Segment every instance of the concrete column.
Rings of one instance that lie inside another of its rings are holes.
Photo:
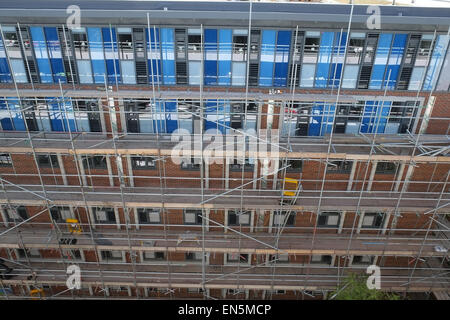
[[[134,187],[134,182],[133,171],[132,166],[131,157],[130,155],[126,155],[127,167],[128,167],[129,183],[130,187]]]
[[[225,189],[229,189],[229,158],[227,157],[225,157]]]
[[[63,180],[63,184],[65,185],[69,185],[68,184],[67,178],[64,165],[61,154],[57,153],[57,158],[59,166],[61,172],[61,176]]]
[[[356,231],[358,235],[360,232],[361,228],[364,217],[365,212],[363,211],[362,210],[361,215],[360,213],[358,220],[359,218],[358,224],[357,231]]]
[[[254,227],[255,211],[253,210],[251,211],[250,220],[250,232],[253,232],[254,228]]]
[[[100,113],[100,118],[102,133],[106,133],[106,121],[105,119],[103,105],[102,100],[100,97],[98,100],[99,111]]]
[[[204,162],[202,163],[204,163],[205,173],[205,189],[209,189],[209,164],[208,164]]]
[[[88,186],[87,180],[83,163],[83,157],[80,155],[77,156],[77,157],[79,164],[80,174],[82,178],[82,181],[84,186]]]
[[[224,226],[227,227],[228,227],[228,209],[225,209],[224,212]],[[228,229],[226,228],[224,228],[224,233],[228,233]]]
[[[132,208],[134,215],[135,222],[136,228],[136,230],[139,230],[140,227],[139,222],[137,210],[137,208]]]
[[[114,186],[114,181],[112,169],[111,164],[111,160],[109,155],[106,155],[106,160],[108,175],[111,188],[112,187]]]
[[[119,229],[121,229],[120,222],[120,218],[118,210],[118,208],[114,207],[115,218],[116,220],[117,229],[121,230]],[[128,214],[126,213],[128,212],[124,212],[124,215]]]
[[[340,216],[340,221],[338,229],[338,234],[342,233],[344,222],[346,214],[346,211],[342,211],[341,218]]]
[[[88,215],[89,213],[92,228],[95,229],[96,227],[96,221],[91,207],[86,208],[88,209]]]
[[[369,179],[367,187],[367,189],[365,190],[369,191],[371,190],[374,177],[375,174],[378,161],[373,161]]]
[[[352,167],[348,183],[347,187],[347,191],[351,191],[352,190],[352,186],[355,174],[358,161],[356,160],[355,159],[352,163]]]
[[[396,175],[396,180],[394,188],[394,191],[398,191],[399,189],[399,187],[402,181],[402,178],[405,167],[405,163],[403,161],[400,165],[397,176]]]

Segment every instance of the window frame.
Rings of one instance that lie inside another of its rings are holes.
[[[184,209],[183,212],[183,223],[187,225],[202,225],[203,221],[203,213],[201,209]],[[186,219],[186,214],[195,214],[195,222],[187,222]]]
[[[11,167],[13,166],[12,157],[10,153],[0,153],[0,167]]]
[[[56,154],[39,154],[41,155],[37,155],[37,159],[38,165],[40,168],[59,168],[59,163],[58,158]],[[43,159],[46,158],[48,159],[48,163],[42,163],[41,160]]]
[[[327,173],[346,174],[352,173],[351,172],[353,164],[353,161],[347,160],[333,160],[331,161],[327,161],[330,162],[326,164],[327,166]]]
[[[340,226],[342,212],[338,211],[323,211],[319,213],[319,217],[317,222],[317,226],[320,227],[325,227],[336,228]],[[330,216],[337,214],[338,217],[337,222],[336,224],[330,225],[328,222]],[[321,224],[321,222],[320,218],[322,217],[326,217],[325,224]]]
[[[361,229],[379,229],[383,227],[386,218],[386,214],[383,212],[366,212],[368,213],[364,213],[361,224]],[[372,216],[373,215],[374,217],[371,225],[364,225],[364,221],[368,215]]]
[[[281,216],[281,215],[285,216],[286,215],[288,211],[284,210],[280,211],[281,210],[275,210],[273,213],[273,220],[272,225],[277,227],[282,226],[281,222],[280,224],[276,223],[276,216]],[[285,225],[286,227],[291,226],[295,226],[296,212],[294,211],[289,211],[289,217],[288,217]],[[293,220],[290,222],[291,218]],[[283,220],[284,222],[284,217]]]
[[[132,156],[131,159],[132,169],[135,170],[155,170],[157,169],[156,164],[156,159],[153,157],[136,156]],[[145,162],[145,165],[143,166],[138,166],[137,163],[138,161]],[[153,163],[153,165],[149,165],[149,163]]]

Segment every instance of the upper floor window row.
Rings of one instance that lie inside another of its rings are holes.
[[[74,99],[66,98],[64,101],[60,98],[52,98],[40,99],[36,98],[19,99],[12,97],[8,97],[4,98],[0,97],[0,121],[1,129],[7,131],[28,131],[61,132],[100,132],[104,131],[98,101],[90,99]]]
[[[380,90],[384,88],[402,90],[449,90],[450,78],[440,69],[444,68],[448,42],[445,35],[394,33],[343,32],[331,31],[306,31],[263,29],[252,29],[249,35],[247,28],[237,29],[206,27],[202,30],[198,27],[173,28],[155,27],[88,27],[71,30],[61,27],[24,26],[20,27],[3,25],[4,40],[0,38],[0,82],[36,83],[131,84],[198,85],[202,83],[207,86],[243,86],[247,85],[267,87],[287,87],[293,83],[297,86],[307,88],[335,88],[340,85],[347,89],[367,89]]]
[[[413,132],[417,121],[416,117],[420,101],[359,101],[356,103],[342,103],[337,105],[330,103],[321,102],[299,103],[288,106],[284,109],[284,120],[282,126],[282,135],[287,136],[323,136],[331,133],[354,134],[405,134],[409,132]]]

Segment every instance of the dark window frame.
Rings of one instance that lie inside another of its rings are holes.
[[[13,166],[12,157],[10,153],[0,153],[0,167],[11,167]]]
[[[398,164],[394,162],[378,162],[375,170],[375,174],[395,174],[397,170]]]
[[[59,168],[59,163],[58,158],[56,154],[48,154],[46,155],[37,155],[37,159],[38,165],[40,168]],[[41,161],[44,160],[44,162]]]
[[[328,173],[349,174],[350,173],[352,169],[353,161],[339,160],[335,160],[337,161],[330,161],[327,165],[327,173]]]
[[[132,158],[131,156],[132,169],[135,170],[155,170],[157,169],[156,165],[156,161],[154,157],[133,156]],[[137,162],[145,162],[145,165],[143,166],[137,165]],[[151,165],[149,165],[149,163],[154,163]]]

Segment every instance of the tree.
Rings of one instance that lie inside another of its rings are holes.
[[[369,289],[366,284],[368,276],[363,274],[359,274],[351,273],[336,290],[329,295],[329,299],[340,300],[399,300],[402,298],[400,296],[394,293],[388,293],[380,290],[374,289]]]

